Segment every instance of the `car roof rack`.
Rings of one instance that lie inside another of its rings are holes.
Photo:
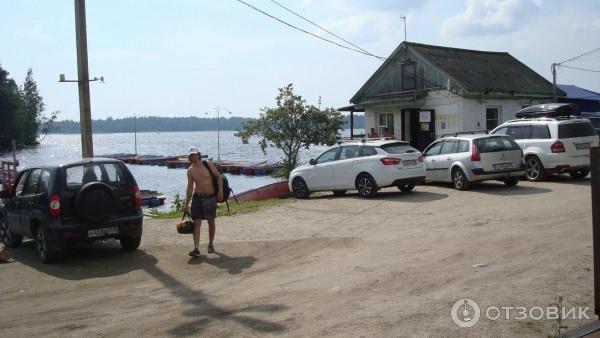
[[[460,135],[464,135],[483,134],[488,134],[488,130],[476,130],[472,131],[464,131],[453,133],[448,134],[444,134],[440,137],[442,138],[449,137],[456,137]]]
[[[569,118],[577,113],[577,105],[570,103],[546,103],[548,104],[543,104],[531,106],[520,110],[520,111],[515,114],[515,117],[520,118],[537,118],[541,117],[558,118]]]

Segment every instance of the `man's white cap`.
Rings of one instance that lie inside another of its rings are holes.
[[[198,147],[194,146],[190,146],[187,151],[187,153],[188,157],[193,154],[199,154],[200,151]]]

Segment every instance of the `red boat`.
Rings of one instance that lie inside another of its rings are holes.
[[[236,196],[238,201],[256,201],[269,199],[274,198],[286,198],[289,194],[288,181],[286,180],[243,192]]]

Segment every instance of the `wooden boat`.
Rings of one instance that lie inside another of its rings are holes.
[[[156,191],[150,190],[140,190],[142,200],[142,204],[143,206],[152,207],[156,207],[164,204],[166,198],[163,194]]]
[[[269,199],[274,198],[287,198],[289,194],[288,182],[289,181],[285,180],[254,189],[246,191],[236,195],[237,201],[256,201]]]

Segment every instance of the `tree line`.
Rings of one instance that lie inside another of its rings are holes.
[[[217,130],[217,118],[200,118],[192,116],[188,117],[170,117],[148,116],[140,116],[142,117],[112,118],[92,120],[92,129],[94,133],[115,133],[146,132],[192,131],[212,131]],[[220,130],[241,130],[246,123],[257,121],[253,118],[233,117],[221,117],[218,125]],[[80,126],[78,121],[69,120],[55,121],[50,133],[80,133]],[[354,128],[359,129],[364,128],[364,116],[354,116]],[[343,123],[345,127],[349,127],[349,117],[345,115]]]
[[[33,70],[29,68],[23,85],[19,86],[13,79],[9,77],[9,72],[4,69],[0,66],[0,150],[7,150],[11,149],[13,139],[18,147],[37,145],[41,140],[40,138],[47,133],[56,119],[58,112],[54,112],[47,116],[43,113],[45,108],[42,97],[39,93],[36,82],[33,78]]]

